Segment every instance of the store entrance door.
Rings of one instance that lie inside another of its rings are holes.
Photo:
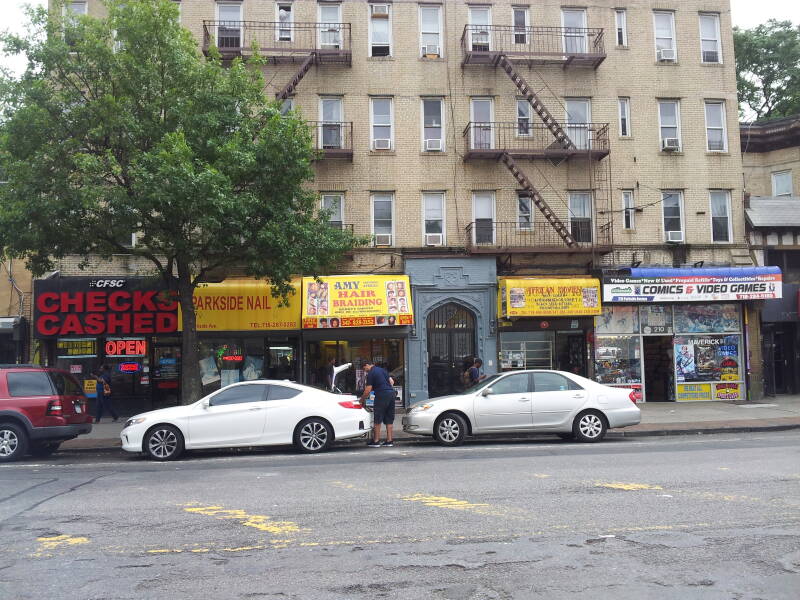
[[[429,314],[426,321],[428,348],[428,386],[429,398],[459,393],[463,390],[461,375],[468,366],[466,363],[475,357],[475,315],[464,306],[454,303],[447,303]]]
[[[643,341],[645,397],[646,402],[663,402],[674,401],[674,373],[672,336],[644,336]]]

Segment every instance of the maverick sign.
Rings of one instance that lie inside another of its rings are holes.
[[[754,268],[686,269],[670,269],[630,268],[630,274],[623,272],[618,274],[604,273],[603,280],[603,302],[673,302],[751,300],[773,299],[782,297],[782,276],[779,269],[771,267]]]
[[[85,336],[90,337],[110,335],[159,334],[178,332],[178,305],[175,292],[165,290],[161,281],[156,279],[139,278],[58,277],[34,282],[35,301],[34,306],[34,334],[36,338],[47,338]]]

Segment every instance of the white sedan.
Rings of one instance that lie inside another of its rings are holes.
[[[523,370],[493,375],[469,388],[461,395],[445,396],[414,404],[403,419],[403,428],[407,433],[432,436],[442,445],[458,445],[469,435],[511,432],[534,432],[555,433],[565,439],[576,439],[583,442],[596,442],[604,437],[607,429],[631,426],[641,423],[641,413],[635,402],[635,392],[630,389],[613,388],[567,372],[538,370]]]
[[[192,404],[162,409],[140,414],[128,419],[121,433],[122,448],[128,452],[143,453],[152,459],[160,461],[173,460],[189,449],[277,445],[293,443],[299,451],[309,453],[319,452],[328,449],[333,441],[364,436],[371,428],[371,414],[364,409],[356,397],[336,394],[287,381],[257,380],[229,385]]]

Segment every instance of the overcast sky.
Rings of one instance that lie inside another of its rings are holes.
[[[800,0],[731,0],[733,24],[747,29],[772,18],[783,20],[790,20],[796,24],[800,24]],[[27,4],[38,5],[46,5],[46,0],[0,0],[3,6],[3,13],[0,19],[0,29],[11,29],[17,31],[21,29],[24,18],[22,7]],[[24,62],[0,55],[0,65],[19,71],[24,68]]]

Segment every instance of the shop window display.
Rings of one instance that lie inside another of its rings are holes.
[[[675,336],[674,341],[674,350],[676,379],[679,383],[699,381],[741,381],[740,365],[741,359],[739,335],[704,335],[702,336]]]
[[[595,330],[598,335],[605,334],[631,334],[639,332],[639,318],[638,307],[634,306],[603,306],[601,315],[595,317]]]
[[[676,333],[711,333],[734,332],[740,331],[739,307],[735,304],[712,304],[708,305],[679,305],[674,307],[674,325]]]
[[[597,336],[595,342],[595,366],[596,380],[601,383],[613,385],[642,384],[640,340],[638,336],[632,335],[615,335],[613,336]]]

